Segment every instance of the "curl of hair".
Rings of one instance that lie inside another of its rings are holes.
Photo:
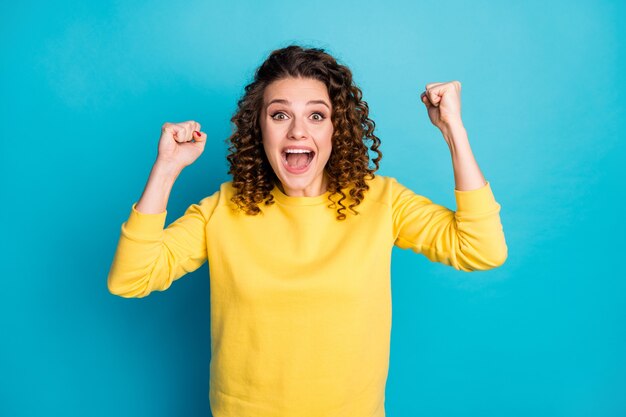
[[[274,50],[255,72],[254,80],[245,87],[245,92],[238,102],[238,107],[231,119],[235,130],[226,140],[229,145],[227,159],[230,165],[228,173],[233,176],[232,185],[237,191],[231,200],[248,215],[257,215],[261,210],[258,204],[270,205],[274,203],[271,191],[279,181],[268,160],[263,147],[259,117],[263,103],[264,90],[272,82],[287,78],[309,78],[319,80],[326,85],[333,109],[331,118],[333,126],[332,150],[324,170],[328,178],[329,208],[337,208],[337,220],[346,220],[346,208],[359,215],[355,209],[364,199],[364,194],[369,188],[364,179],[374,179],[374,172],[378,170],[382,154],[379,149],[380,139],[374,134],[375,122],[368,117],[369,111],[368,104],[362,98],[362,91],[354,84],[352,74],[348,67],[340,64],[321,48],[304,48],[298,45],[291,45],[281,49]],[[370,157],[368,149],[378,154],[372,160],[374,167],[369,166]],[[348,208],[343,202],[349,198],[345,192],[348,188],[351,202]],[[371,141],[369,149],[365,141]]]

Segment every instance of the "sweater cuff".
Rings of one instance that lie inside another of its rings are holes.
[[[139,212],[136,208],[137,202],[135,202],[132,206],[130,214],[125,224],[125,228],[130,231],[139,234],[148,238],[159,238],[164,228],[166,220],[167,210],[161,213],[148,214]]]
[[[486,184],[479,188],[474,190],[467,190],[463,191],[455,189],[454,190],[457,206],[457,212],[480,213],[487,212],[498,206],[488,180]]]

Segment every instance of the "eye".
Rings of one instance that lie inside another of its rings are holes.
[[[278,112],[271,114],[271,118],[275,120],[285,120],[286,117],[286,115],[282,112]],[[275,116],[279,116],[280,115],[285,116],[285,117],[281,118]]]
[[[321,121],[325,119],[325,117],[322,113],[318,112],[314,113],[313,112],[313,116],[317,116],[319,117],[314,117],[314,120],[319,121]]]

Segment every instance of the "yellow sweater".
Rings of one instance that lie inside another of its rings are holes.
[[[221,184],[219,191],[190,206],[183,215],[164,229],[167,211],[157,214],[139,213],[133,203],[128,220],[121,226],[121,235],[108,277],[108,287],[111,293],[125,297],[143,297],[155,290],[164,291],[178,278],[197,269],[208,260],[210,275],[211,321],[210,404],[214,417],[384,417],[385,386],[388,373],[391,321],[390,265],[393,245],[425,255],[428,259],[465,271],[492,269],[503,264],[508,254],[499,214],[500,206],[495,200],[489,182],[477,190],[455,191],[457,212],[437,204],[403,186],[395,178],[378,175],[371,180],[363,202],[357,208],[359,216],[348,212],[346,221],[336,221],[336,211],[328,207],[328,193],[317,197],[291,197],[274,188],[275,205],[259,205],[264,212],[254,217],[234,210],[230,198],[234,192],[231,182]]]

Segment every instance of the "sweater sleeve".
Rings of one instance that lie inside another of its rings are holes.
[[[509,255],[499,214],[501,206],[496,202],[489,182],[477,189],[468,191],[454,190],[457,207],[456,212],[445,207],[434,203],[426,197],[417,194],[399,183],[394,179],[392,183],[392,205],[395,245],[403,249],[410,249],[417,253],[422,253],[431,261],[445,264],[462,271],[486,270],[501,266]]]
[[[107,280],[108,288],[111,293],[127,298],[143,298],[155,290],[163,291],[169,288],[173,281],[199,268],[207,259],[206,232],[206,224],[215,208],[218,198],[218,192],[201,200],[198,204],[191,204],[181,216],[164,229],[167,211],[155,214],[142,213],[136,210],[136,202],[132,205],[129,217],[121,226],[121,233]]]

